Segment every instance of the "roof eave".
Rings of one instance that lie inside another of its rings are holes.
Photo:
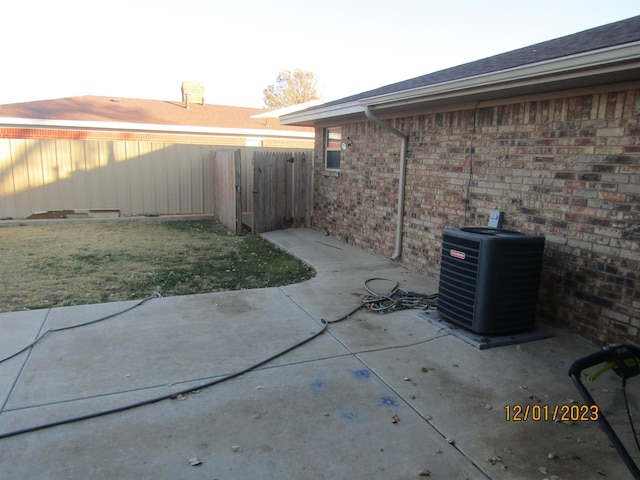
[[[310,126],[316,126],[322,123],[330,123],[335,119],[343,120],[346,118],[354,116],[358,117],[364,114],[365,108],[357,101],[326,107],[321,106],[281,116],[279,119],[281,124],[287,125]]]
[[[640,41],[635,43],[618,46],[596,51],[564,57],[485,74],[379,96],[361,99],[359,103],[364,106],[380,109],[396,107],[403,105],[408,107],[414,103],[423,104],[427,101],[437,101],[445,98],[468,97],[472,94],[476,95],[498,91],[504,98],[510,90],[545,85],[552,85],[561,83],[565,86],[571,84],[571,80],[575,80],[575,87],[588,85],[590,78],[596,78],[640,68]]]
[[[486,100],[491,100],[529,93],[541,93],[559,89],[567,89],[594,85],[606,81],[621,82],[640,77],[634,74],[640,70],[640,42],[631,43],[559,58],[498,71],[362,99],[325,108],[319,107],[281,117],[281,123],[292,125],[318,126],[324,123],[356,118],[364,119],[365,106],[374,109],[380,113],[389,112],[397,113],[447,104]],[[633,72],[629,79],[623,76],[624,72]]]

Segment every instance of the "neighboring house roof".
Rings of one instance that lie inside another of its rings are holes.
[[[311,100],[303,103],[281,108],[280,109],[263,111],[259,114],[253,115],[252,118],[278,118],[281,116],[315,106],[320,105],[322,102],[319,100]]]
[[[98,96],[81,96],[75,97],[11,104],[0,106],[0,125],[42,126],[76,128],[102,128],[114,130],[138,130],[189,133],[238,133],[273,136],[279,134],[308,137],[311,132],[309,128],[285,125],[281,125],[277,118],[254,118],[254,116],[265,113],[264,109],[190,103],[188,108],[181,102],[106,97]]]
[[[389,114],[410,110],[454,103],[474,102],[547,91],[629,81],[640,79],[640,15],[631,18],[450,68],[360,93],[281,117],[283,124],[315,125],[323,121],[356,119],[361,118],[365,107]]]

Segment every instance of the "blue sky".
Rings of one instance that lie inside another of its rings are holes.
[[[182,80],[204,81],[206,103],[255,107],[262,107],[262,89],[274,82],[279,70],[300,68],[316,73],[323,99],[327,101],[640,14],[640,0],[439,0],[325,0],[317,3],[298,0],[208,0],[112,0],[108,1],[74,0],[34,0],[0,5],[0,44],[2,48],[0,82],[0,104],[83,95],[179,100]]]

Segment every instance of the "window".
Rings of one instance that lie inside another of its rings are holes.
[[[340,168],[341,144],[342,146],[341,135],[341,127],[336,127],[332,128],[327,128],[325,132],[325,137],[326,141],[325,145],[326,167],[327,170],[339,170]]]

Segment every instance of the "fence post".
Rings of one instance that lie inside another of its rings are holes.
[[[235,217],[236,235],[240,235],[242,232],[242,192],[241,157],[241,152],[237,148],[234,152],[234,169],[235,177],[234,175],[235,191]]]

